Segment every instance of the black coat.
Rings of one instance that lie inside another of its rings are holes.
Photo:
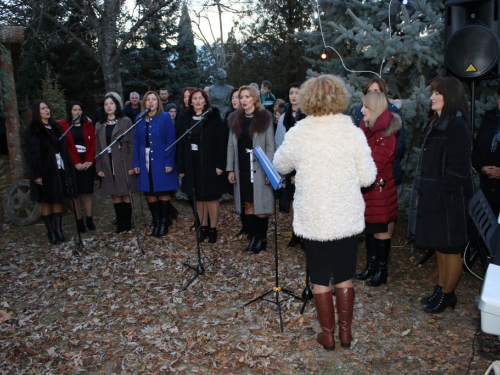
[[[42,123],[32,121],[25,132],[25,145],[27,164],[29,172],[30,186],[30,194],[31,200],[36,202],[54,204],[61,203],[67,193],[65,175],[69,176],[73,188],[73,196],[77,198],[75,171],[64,140],[54,142],[52,137],[49,131],[54,131],[59,138],[62,133],[61,125],[51,122],[52,130],[47,130]],[[59,152],[64,162],[65,174],[60,174],[55,156]],[[42,177],[42,185],[37,184],[33,181]]]
[[[493,166],[500,167],[500,144],[498,144],[495,152],[491,152],[492,140],[495,134],[496,130],[500,123],[500,113],[498,109],[494,109],[485,113],[484,117],[476,136],[474,143],[472,163],[474,168],[480,175],[480,186],[487,200],[491,204],[500,205],[500,180],[496,179],[491,179],[486,175],[480,172],[484,166]]]
[[[424,138],[414,182],[410,205],[408,221],[408,236],[415,236],[415,244],[420,247],[425,247],[435,249],[442,249],[461,246],[475,238],[476,230],[468,212],[468,204],[474,193],[472,167],[470,158],[472,149],[472,141],[471,132],[464,118],[460,115],[451,119],[432,123]]]
[[[218,108],[212,108],[212,112],[208,114],[202,122],[194,132],[201,131],[201,146],[199,151],[191,151],[191,142],[188,136],[179,141],[177,148],[177,172],[185,175],[182,179],[181,190],[191,197],[192,195],[193,182],[195,182],[196,192],[196,199],[202,200],[207,197],[216,197],[225,193],[226,187],[227,175],[223,172],[219,177],[216,173],[216,168],[225,171],[226,164],[228,133],[228,128],[223,124]],[[191,126],[191,115],[188,110],[180,113],[179,122],[179,132],[182,136]],[[193,158],[194,153],[201,158],[195,161],[196,165],[201,165],[201,169],[194,175],[194,181],[192,172]]]

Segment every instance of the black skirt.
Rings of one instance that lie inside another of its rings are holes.
[[[96,173],[96,169],[93,165],[86,170],[81,171],[75,170],[76,179],[77,187],[77,192],[79,195],[94,194],[94,181]]]
[[[328,286],[333,273],[334,284],[338,284],[351,279],[355,277],[356,269],[357,250],[358,240],[356,235],[348,238],[343,238],[338,240],[324,241],[326,242],[303,239],[303,242],[306,253],[307,265],[312,283],[317,285]]]

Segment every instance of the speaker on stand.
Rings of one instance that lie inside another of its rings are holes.
[[[472,92],[471,97],[471,123],[474,130],[475,104],[475,82],[480,80],[495,79],[500,75],[500,68],[499,59],[500,55],[499,24],[499,0],[448,0],[445,5],[445,65],[450,74],[462,80],[471,81]]]

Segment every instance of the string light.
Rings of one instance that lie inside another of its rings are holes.
[[[318,21],[324,47],[323,49],[325,56],[326,54],[326,49],[328,48],[335,52],[338,56],[344,69],[349,72],[354,73],[370,73],[374,74],[379,78],[381,78],[381,74],[371,71],[361,71],[351,70],[346,67],[343,59],[339,52],[333,47],[331,46],[326,45],[324,34],[322,28],[321,16],[320,11],[319,4],[318,0],[316,0],[317,11],[318,17]],[[381,70],[382,68],[382,64],[386,61],[384,60],[383,59],[381,66]],[[323,52],[322,55],[320,56],[323,56]]]
[[[320,56],[321,60],[325,61],[326,60],[328,56],[326,50],[326,48],[323,48],[322,52]]]

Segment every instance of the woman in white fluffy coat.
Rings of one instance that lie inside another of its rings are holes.
[[[371,152],[363,132],[354,125],[350,117],[342,114],[349,104],[349,93],[342,79],[332,75],[324,75],[308,80],[302,87],[299,93],[302,111],[309,116],[298,122],[286,135],[283,143],[274,156],[274,164],[280,173],[285,174],[296,169],[293,229],[296,234],[303,237],[311,281],[314,285],[314,297],[322,332],[318,334],[317,340],[326,350],[333,350],[335,346],[334,336],[335,318],[330,280],[333,273],[339,321],[339,334],[342,347],[350,347],[354,296],[354,291],[351,279],[356,275],[357,235],[363,231],[365,223],[364,217],[365,205],[360,188],[372,185],[376,176],[376,167],[371,156]]]

